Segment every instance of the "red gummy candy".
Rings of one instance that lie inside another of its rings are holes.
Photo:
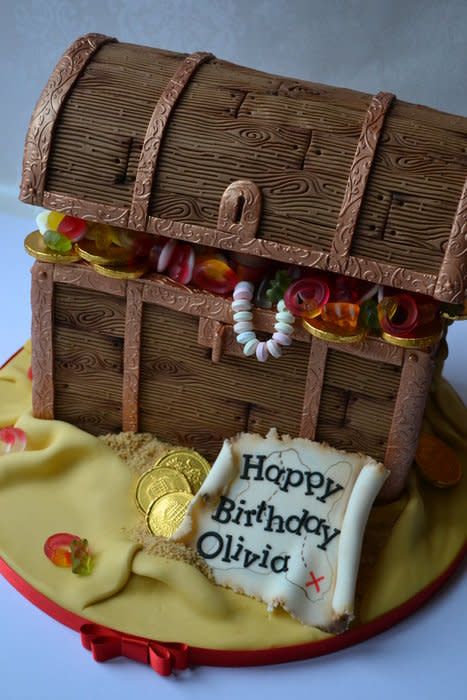
[[[44,545],[44,553],[54,565],[64,568],[70,568],[72,564],[71,547],[71,542],[79,540],[78,536],[67,533],[56,533],[47,539]]]
[[[192,278],[195,261],[195,255],[192,246],[186,243],[177,243],[171,257],[167,271],[167,275],[172,279],[182,284],[188,284]]]
[[[218,294],[227,294],[233,290],[238,282],[238,278],[236,274],[223,257],[219,255],[211,254],[213,255],[204,255],[197,258],[193,272],[192,282],[199,288]]]
[[[85,235],[87,231],[87,225],[86,221],[76,217],[66,215],[59,223],[57,228],[58,232],[65,236],[74,243],[82,239]]]
[[[135,239],[132,244],[132,251],[135,258],[140,259],[145,259],[149,257],[154,243],[154,237],[148,234],[139,234]]]
[[[416,297],[406,293],[401,293],[388,297],[384,297],[382,301],[378,304],[378,312],[381,328],[387,333],[407,337],[414,336],[418,328],[435,320],[439,305],[430,298],[423,295]]]
[[[324,278],[317,275],[300,279],[290,285],[284,295],[284,301],[287,308],[294,316],[305,316],[313,317],[319,314],[320,310],[328,301],[330,294],[329,286]]]
[[[177,243],[174,239],[165,239],[164,244],[161,249],[158,260],[157,265],[157,272],[161,273],[165,272],[170,263],[176,247]]]
[[[369,288],[369,284],[361,280],[342,275],[336,275],[334,279],[334,287],[332,297],[333,301],[344,301],[353,303],[357,303]]]
[[[8,426],[0,429],[0,455],[12,452],[22,452],[26,447],[27,439],[27,435],[22,429],[12,426]]]

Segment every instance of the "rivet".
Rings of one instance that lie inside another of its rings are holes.
[[[409,361],[414,362],[418,362],[418,356],[416,354],[412,353],[411,353],[408,358]]]

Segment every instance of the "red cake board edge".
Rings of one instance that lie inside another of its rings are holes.
[[[399,606],[371,621],[341,634],[324,640],[289,646],[260,649],[236,650],[224,650],[195,647],[185,647],[189,665],[228,666],[234,667],[266,665],[307,659],[338,651],[366,640],[390,628],[415,612],[435,594],[460,567],[467,552],[467,543],[443,573],[415,595]],[[60,606],[45,596],[18,575],[4,560],[0,557],[0,573],[17,591],[38,608],[62,624],[82,633],[83,645],[83,626],[94,625],[101,637],[106,634],[113,635],[113,639],[128,640],[149,648],[153,644],[170,650],[171,646],[182,646],[137,637],[98,626],[86,619]],[[120,655],[149,663],[148,658],[141,658],[133,653],[127,653],[119,647],[119,652],[103,658],[98,658],[93,649],[94,658],[100,661]],[[155,670],[164,675],[170,675],[152,664]],[[170,665],[169,673],[174,665]]]
[[[42,594],[21,577],[0,556],[0,574],[24,597],[41,610],[62,624],[80,632],[83,645],[92,650],[94,658],[98,661],[103,661],[120,655],[150,664],[160,675],[169,675],[174,668],[183,668],[187,665],[229,666],[234,667],[268,665],[312,658],[338,651],[371,638],[397,624],[415,612],[435,594],[461,566],[467,551],[467,542],[447,568],[427,586],[402,604],[369,622],[327,639],[291,646],[243,650],[225,650],[191,647],[181,644],[166,643],[126,634],[100,626],[62,607]],[[182,649],[186,657],[186,663],[180,662],[179,653]],[[4,367],[20,352],[22,348],[1,366]],[[88,639],[87,630],[90,626],[94,631],[94,638],[91,632]],[[105,642],[99,650],[99,642]]]

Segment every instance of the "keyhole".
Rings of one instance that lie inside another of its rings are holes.
[[[245,197],[242,195],[240,195],[237,200],[234,212],[233,213],[233,222],[238,224],[241,220],[245,203]]]

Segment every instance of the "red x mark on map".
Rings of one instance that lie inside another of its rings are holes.
[[[316,579],[314,572],[310,571],[311,580],[306,583],[306,587],[309,587],[313,585],[316,587],[316,590],[319,594],[320,590],[319,582],[324,580],[325,578],[324,576],[320,576]]]

